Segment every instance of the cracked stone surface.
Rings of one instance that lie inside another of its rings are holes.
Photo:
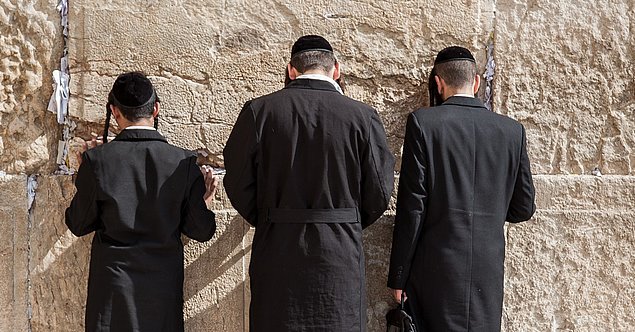
[[[540,209],[532,221],[507,227],[507,246],[504,311],[503,318],[504,331],[629,331],[635,329],[635,319],[631,313],[635,304],[635,269],[632,263],[635,259],[635,215],[631,207],[635,193],[632,178],[615,176],[602,178],[580,177],[560,179],[558,188],[554,188],[556,183],[552,177],[537,177],[537,188],[549,193],[539,198]],[[562,202],[560,193],[573,191],[575,195],[569,202]]]
[[[206,148],[213,154],[219,155],[240,108],[248,99],[275,91],[283,86],[284,70],[293,41],[302,34],[320,33],[332,42],[342,66],[348,95],[373,105],[378,110],[387,129],[390,145],[397,156],[400,152],[406,114],[422,105],[425,97],[419,82],[426,79],[434,54],[452,42],[470,47],[480,60],[484,60],[486,43],[493,28],[493,1],[456,1],[454,11],[435,11],[436,3],[432,1],[409,2],[377,1],[369,3],[345,2],[325,6],[322,1],[287,2],[270,0],[254,2],[185,1],[175,4],[153,2],[140,4],[118,1],[99,3],[76,1],[70,9],[71,28],[69,45],[71,69],[71,116],[103,124],[106,95],[116,76],[123,71],[140,70],[151,76],[162,99],[161,128],[172,142],[191,149]]]
[[[234,211],[224,210],[216,211],[217,230],[213,239],[205,243],[200,243],[193,240],[186,240],[185,255],[184,316],[187,331],[204,331],[213,326],[215,330],[226,331],[245,331],[244,302],[244,293],[246,269],[245,258],[251,243],[246,243],[245,239],[250,226]]]
[[[61,55],[61,37],[59,15],[55,8],[57,1],[14,1],[0,0],[0,170],[9,173],[25,173],[50,172],[54,170],[58,135],[54,114],[46,111],[52,90],[52,71],[59,67],[59,59]]]
[[[495,81],[495,109],[519,120],[526,126],[529,144],[529,151],[534,174],[589,174],[597,165],[604,174],[635,174],[635,80],[635,36],[632,32],[635,27],[635,2],[628,0],[613,1],[610,6],[594,1],[557,2],[544,0],[527,1],[497,0],[495,55],[497,66],[497,77]]]
[[[0,177],[0,228],[0,331],[24,331],[28,330],[27,309],[27,275],[28,253],[28,220],[26,187],[27,177],[23,175],[5,175]]]
[[[75,192],[72,176],[39,176],[38,181],[38,188],[36,192],[36,201],[33,208],[33,217],[30,233],[30,248],[29,274],[31,281],[29,296],[32,312],[31,326],[33,331],[79,331],[84,329],[84,315],[89,265],[91,235],[80,238],[75,237],[67,228],[64,222],[64,213]]]

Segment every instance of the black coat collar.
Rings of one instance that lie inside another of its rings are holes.
[[[487,109],[480,99],[476,98],[460,96],[453,96],[449,98],[441,105],[452,105],[463,106]]]
[[[307,79],[303,78],[301,79],[297,79],[293,80],[285,86],[285,89],[293,89],[297,88],[302,89],[311,89],[331,91],[335,92],[339,94],[339,93],[336,89],[330,82],[326,81],[319,80],[313,79]]]
[[[154,130],[140,129],[125,129],[118,134],[114,140],[117,141],[144,141],[153,140],[162,141],[168,143],[165,137],[161,135],[158,131]]]

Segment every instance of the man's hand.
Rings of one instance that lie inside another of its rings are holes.
[[[397,303],[401,303],[401,298],[403,292],[404,298],[404,303],[407,299],[407,296],[405,292],[403,290],[397,289],[390,289],[393,296],[393,298]]]
[[[90,140],[79,139],[83,143],[79,144],[79,148],[75,149],[75,157],[78,162],[77,169],[81,165],[82,159],[82,154],[88,150],[96,147],[103,144],[102,136],[98,136],[97,134],[93,132]],[[115,138],[113,137],[108,137],[108,140],[111,141]]]
[[[215,194],[216,190],[218,186],[219,181],[217,177],[213,174],[213,169],[206,165],[201,166],[201,170],[204,176],[204,180],[206,189],[206,191],[203,198],[208,206],[212,204]]]

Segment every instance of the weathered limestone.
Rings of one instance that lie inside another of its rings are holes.
[[[631,0],[613,1],[609,4],[593,1],[524,1],[497,0],[495,54],[497,73],[495,84],[495,110],[520,120],[526,126],[533,172],[539,174],[589,174],[597,165],[604,174],[635,174],[635,84],[633,80],[635,73],[635,36],[632,32],[635,19],[635,3]]]
[[[635,268],[632,263],[635,259],[635,214],[631,208],[635,192],[635,186],[632,177],[568,177],[540,176],[535,179],[540,195],[538,201],[540,209],[534,219],[526,223],[511,225],[507,228],[506,288],[503,323],[505,331],[605,331],[629,331],[635,329],[635,319],[631,313],[635,304]],[[570,192],[568,202],[562,202],[563,192]]]
[[[28,327],[27,310],[27,277],[28,247],[28,229],[27,194],[26,190],[27,176],[0,176],[0,226],[0,331],[26,331]]]
[[[366,263],[367,312],[368,326],[368,331],[385,331],[386,326],[385,313],[396,305],[387,287],[387,278],[389,263],[390,252],[392,241],[392,228],[395,216],[388,213],[371,226],[364,231],[364,241],[363,241]]]
[[[64,222],[64,213],[74,195],[75,190],[71,176],[39,176],[30,232],[30,249],[29,272],[30,282],[29,298],[32,311],[31,326],[33,331],[78,331],[83,330],[88,271],[92,235],[81,238],[75,237],[67,228]]]
[[[186,240],[185,253],[184,318],[186,322],[186,331],[202,331],[211,329],[222,331],[245,331],[243,310],[246,269],[245,260],[245,254],[249,250],[250,242],[246,244],[245,237],[249,229],[248,225],[234,211],[216,211],[217,230],[213,239],[205,243],[199,243],[193,240]]]
[[[483,64],[485,53],[484,49],[493,28],[493,1],[452,1],[453,11],[440,10],[444,4],[432,1],[376,1],[369,3],[349,2],[327,5],[320,1],[286,2],[272,0],[252,2],[185,1],[178,4],[166,3],[95,2],[75,1],[70,8],[71,36],[69,43],[71,70],[71,116],[99,123],[104,119],[104,101],[116,75],[126,70],[142,70],[151,76],[163,101],[161,127],[172,142],[191,149],[206,147],[212,154],[219,156],[239,110],[248,99],[282,88],[284,70],[293,40],[306,32],[323,34],[332,42],[342,65],[348,95],[373,105],[378,109],[387,129],[390,143],[396,155],[400,155],[405,115],[423,104],[424,97],[420,82],[426,79],[433,55],[449,43],[459,43],[471,47]]]
[[[632,314],[635,303],[635,269],[632,263],[635,259],[635,212],[592,211],[570,211],[545,212],[540,211],[533,222],[508,228],[507,267],[504,324],[506,331],[630,331],[635,327],[635,319]]]
[[[50,0],[42,1],[27,0],[21,1],[12,1],[2,0],[0,4],[0,156],[0,170],[9,173],[33,173],[41,171],[48,173],[54,170],[59,129],[55,126],[55,115],[46,111],[52,90],[52,81],[51,77],[53,69],[59,68],[59,60],[62,48],[59,15],[55,8],[57,1]]]

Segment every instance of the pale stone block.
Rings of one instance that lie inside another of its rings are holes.
[[[184,317],[187,331],[241,331],[245,330],[244,326],[245,258],[247,254],[244,247],[243,240],[249,228],[242,218],[234,212],[216,212],[217,229],[213,239],[203,244],[193,240],[186,240],[185,251]]]
[[[364,231],[363,236],[363,241],[366,264],[367,315],[368,331],[386,331],[386,321],[385,316],[387,311],[397,306],[391,295],[387,286],[387,279],[390,260],[390,254],[392,242],[392,235],[394,219],[394,212],[388,211],[387,213]]]
[[[75,192],[72,176],[40,176],[33,210],[33,218],[30,235],[30,253],[29,270],[31,282],[29,297],[32,308],[32,316],[31,321],[32,331],[79,331],[84,329],[84,317],[90,254],[90,243],[92,239],[92,235],[77,238],[69,231],[64,222],[64,214]]]
[[[3,150],[0,154],[0,170],[12,173],[34,173],[53,169],[57,140],[57,129],[54,124],[55,115],[47,111],[48,102],[52,91],[52,70],[58,68],[62,49],[62,41],[58,14],[55,8],[57,1],[50,0],[42,1],[4,1],[0,3],[0,73],[0,133]]]
[[[29,220],[27,202],[27,177],[23,175],[19,176],[5,176],[0,176],[0,227],[0,331],[26,331],[28,327],[27,288],[28,240],[28,226]]]
[[[635,62],[632,51],[635,46],[635,35],[627,22],[635,21],[632,0],[613,1],[609,5],[595,1],[501,0],[496,3],[496,31],[495,50],[496,70],[494,110],[520,120],[526,126],[529,152],[534,174],[589,174],[597,165],[604,174],[634,174],[635,156],[632,152],[635,145],[635,96],[633,92],[633,77]]]
[[[590,210],[619,211],[627,211],[632,210],[635,199],[635,176],[604,176],[600,177],[592,176],[552,176],[540,175],[534,177],[534,181],[537,195],[536,200],[537,207],[542,210],[575,210],[579,211]]]
[[[552,330],[575,331],[629,331],[635,329],[635,320],[631,314],[635,301],[635,269],[632,263],[635,259],[635,227],[632,203],[635,196],[635,176],[535,176],[538,209],[535,218],[527,222],[507,226],[505,296],[503,324],[505,331],[541,331]]]
[[[299,35],[313,33],[321,34],[331,41],[341,64],[346,85],[346,94],[371,105],[378,110],[387,130],[389,143],[393,152],[399,157],[406,114],[425,104],[427,97],[421,84],[426,81],[435,54],[446,45],[458,44],[470,47],[479,60],[481,71],[485,62],[485,50],[494,22],[494,0],[454,1],[447,3],[401,1],[347,2],[327,4],[316,0],[286,3],[274,0],[250,2],[185,1],[178,4],[162,3],[93,2],[81,0],[70,7],[70,33],[69,48],[72,78],[71,116],[99,123],[103,123],[105,98],[116,76],[124,71],[142,70],[152,78],[162,99],[162,129],[173,143],[190,149],[207,148],[215,155],[219,155],[240,109],[247,100],[282,88],[285,68],[292,44]]]
[[[633,265],[635,258],[635,214],[631,211],[616,212],[612,211],[562,211],[558,212],[540,212],[532,221],[508,227],[504,310],[503,323],[504,331],[635,331],[635,319],[632,313],[635,302],[635,269]]]

